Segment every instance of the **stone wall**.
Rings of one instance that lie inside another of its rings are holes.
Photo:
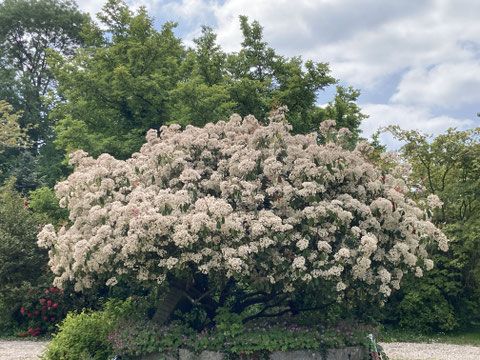
[[[277,351],[270,354],[268,358],[270,360],[366,360],[368,355],[366,348],[358,346],[359,347],[348,347],[341,349],[329,349],[327,352],[327,357],[323,358],[322,352],[318,350],[302,350],[286,352],[281,352]],[[211,351],[204,351],[198,355],[188,350],[181,349],[177,352],[163,353],[154,353],[141,358],[141,360],[223,360],[227,359],[224,353]],[[258,357],[249,357],[252,359],[258,359]],[[241,357],[244,360],[249,358],[245,357]]]

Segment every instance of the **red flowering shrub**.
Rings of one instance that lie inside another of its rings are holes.
[[[39,288],[35,290],[31,289],[26,293],[22,303],[18,311],[22,319],[21,320],[22,328],[27,329],[27,332],[23,331],[17,334],[22,337],[33,336],[52,332],[55,328],[55,325],[59,320],[64,318],[67,310],[64,304],[64,295],[63,290],[53,287],[46,288]]]

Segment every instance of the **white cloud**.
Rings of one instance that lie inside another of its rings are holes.
[[[468,62],[448,63],[440,64],[429,69],[423,68],[416,68],[409,71],[404,75],[399,84],[396,91],[391,100],[396,103],[402,103],[421,104],[431,106],[437,106],[447,108],[453,108],[470,103],[480,103],[480,60],[466,61]]]
[[[166,4],[163,8],[166,12],[179,17],[184,20],[190,22],[194,20],[197,22],[207,17],[208,13],[211,12],[212,4],[204,1],[194,0],[183,0],[180,2],[171,2]]]
[[[97,13],[101,11],[102,7],[104,6],[104,2],[103,1],[91,0],[80,0],[76,2],[78,6],[81,11],[89,13],[92,18],[95,18]]]
[[[480,3],[463,0],[456,2],[454,6],[448,1],[443,0],[386,2],[378,0],[359,1],[353,0],[326,1],[300,0],[294,1],[278,0],[228,0],[221,4],[212,7],[218,24],[217,30],[219,41],[227,51],[238,50],[241,38],[238,22],[238,15],[243,14],[259,21],[264,28],[265,38],[279,53],[290,56],[302,54],[306,58],[330,63],[335,75],[350,84],[364,88],[373,87],[390,75],[412,67],[429,67],[446,61],[452,62],[469,60],[473,57],[472,47],[464,46],[467,41],[475,46],[479,45],[480,21],[470,13],[480,13]]]
[[[76,2],[80,10],[89,13],[94,20],[96,18],[96,14],[100,12],[105,4],[106,4],[107,0],[78,0]],[[155,9],[158,5],[162,3],[163,0],[128,0],[125,1],[131,10],[134,11],[138,9],[139,7],[143,6],[147,8],[147,10],[151,11]],[[149,14],[152,16],[153,14]]]
[[[447,116],[434,116],[428,108],[402,105],[376,104],[361,104],[362,112],[369,115],[369,118],[361,122],[362,136],[369,137],[381,127],[385,127],[391,125],[397,125],[406,130],[417,130],[426,134],[439,135],[449,128],[456,128],[460,130],[471,128],[475,125],[475,121],[471,119],[459,119]],[[400,144],[390,136],[382,134],[381,139],[390,148],[395,148]]]

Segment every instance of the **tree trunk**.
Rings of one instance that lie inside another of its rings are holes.
[[[152,319],[154,321],[158,324],[163,324],[167,321],[179,302],[184,296],[184,291],[176,287],[171,287],[167,290],[167,294],[157,309]]]

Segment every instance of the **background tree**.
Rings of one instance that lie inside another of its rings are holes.
[[[58,146],[67,151],[73,149],[83,149],[97,155],[103,152],[107,152],[119,158],[124,158],[139,149],[146,131],[151,128],[158,128],[172,118],[169,92],[174,89],[181,78],[179,70],[184,58],[184,50],[179,39],[173,35],[174,23],[165,23],[158,33],[143,7],[134,15],[123,2],[110,0],[99,15],[99,19],[106,28],[102,38],[95,38],[96,44],[79,50],[73,59],[68,59],[58,56],[55,65],[55,73],[60,85],[58,91],[61,99],[57,102],[53,117],[59,120],[56,129]],[[98,29],[92,24],[91,33],[98,33]]]
[[[246,16],[240,16],[240,25],[243,36],[242,48],[239,52],[228,55],[227,69],[230,79],[230,96],[236,104],[233,110],[243,116],[250,114],[266,121],[268,112],[273,108],[283,105],[288,107],[287,119],[293,126],[294,132],[301,133],[306,133],[316,130],[323,119],[314,118],[316,107],[317,92],[337,82],[331,75],[327,63],[316,63],[312,61],[303,62],[301,57],[286,58],[278,55],[263,39],[263,29],[258,22],[254,20],[250,25]]]
[[[216,35],[211,28],[204,26],[200,37],[194,40],[196,47],[188,49],[186,58],[182,66],[183,79],[171,93],[174,105],[173,114],[175,118],[171,120],[184,126],[190,124],[197,126],[203,126],[208,123],[226,119],[233,113],[236,103],[230,96],[226,63],[227,56],[216,42]]]
[[[85,15],[78,11],[74,2],[58,0],[5,0],[0,6],[0,45],[2,68],[14,72],[15,83],[20,91],[18,102],[22,107],[23,115],[21,119],[21,126],[33,125],[28,133],[37,147],[43,144],[51,135],[51,128],[48,119],[48,111],[42,99],[53,86],[54,80],[47,61],[47,50],[53,50],[65,57],[73,55],[74,49],[82,43],[81,29],[88,19]]]
[[[62,173],[57,160],[62,158],[52,144],[53,133],[52,122],[49,118],[50,108],[43,98],[48,92],[55,89],[55,81],[47,60],[49,51],[55,51],[63,57],[70,57],[74,52],[75,48],[81,45],[83,40],[81,32],[83,25],[89,21],[89,17],[79,11],[74,2],[67,0],[5,0],[0,5],[0,98],[9,102],[15,111],[22,111],[22,116],[18,119],[21,127],[27,129],[33,145],[29,151],[36,161],[27,165],[41,168],[41,173],[34,184],[22,185],[22,178],[17,178],[17,187],[23,191],[29,190],[43,182],[52,186]],[[22,158],[29,157],[24,150],[11,150],[0,160],[5,168],[10,169],[6,173],[18,171],[18,167],[23,165]]]
[[[22,129],[19,124],[17,120],[21,117],[21,113],[12,113],[13,107],[5,101],[0,100],[0,152],[2,152],[7,148],[20,148],[25,147],[29,145],[29,140],[26,129]]]
[[[118,0],[110,0],[98,17],[106,29],[100,37],[93,35],[101,33],[97,27],[91,26],[87,33],[93,34],[89,47],[79,50],[74,58],[68,60],[58,55],[55,65],[55,72],[59,85],[59,98],[55,105],[54,118],[58,120],[56,145],[65,151],[83,149],[94,155],[106,152],[122,160],[139,149],[147,130],[171,123],[202,125],[226,119],[233,111],[243,115],[253,114],[266,122],[271,109],[287,104],[289,111],[287,117],[296,132],[310,132],[329,116],[333,116],[356,133],[363,115],[353,105],[359,91],[342,89],[329,111],[316,107],[317,92],[336,82],[325,63],[303,62],[300,57],[288,58],[281,57],[263,41],[263,29],[257,22],[249,23],[246,17],[240,16],[240,25],[243,35],[242,49],[237,53],[226,54],[216,42],[216,37],[211,28],[203,27],[201,36],[194,40],[195,47],[186,49],[173,34],[174,23],[166,23],[159,33],[143,8],[134,15],[124,3]]]
[[[467,325],[480,315],[480,305],[478,301],[480,294],[480,239],[479,235],[480,187],[480,169],[478,160],[480,156],[480,128],[463,131],[449,129],[446,133],[433,138],[415,131],[405,131],[395,127],[388,128],[398,139],[405,142],[401,149],[401,156],[412,165],[410,180],[416,190],[412,195],[416,197],[435,193],[443,202],[441,209],[435,212],[433,220],[451,238],[450,249],[447,253],[434,253],[436,268],[423,279],[411,279],[406,282],[404,289],[395,296],[390,307],[393,319],[402,319],[402,325],[425,330],[449,330],[460,325]]]

